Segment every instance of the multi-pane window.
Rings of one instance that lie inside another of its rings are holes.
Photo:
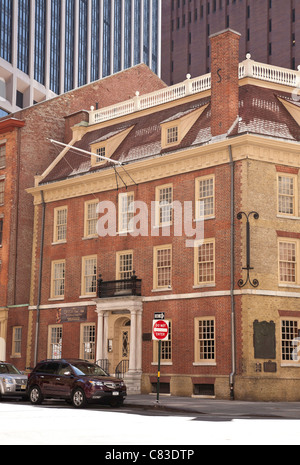
[[[299,329],[299,320],[282,320],[281,325],[281,356],[282,362],[299,362],[299,350],[300,346]]]
[[[297,180],[296,176],[290,175],[278,175],[278,213],[288,215],[297,215],[296,209],[297,201]]]
[[[214,182],[214,176],[209,176],[205,177],[196,179],[196,219],[210,217],[215,215],[214,207],[214,193],[215,189]]]
[[[106,146],[102,146],[102,147],[97,148],[96,152],[98,156],[97,158],[96,156],[96,164],[103,163],[104,160],[101,158],[99,157],[106,157]]]
[[[158,187],[156,191],[157,213],[157,218],[156,222],[158,226],[169,225],[172,221],[172,213],[173,193],[173,189],[172,185],[162,186]]]
[[[178,126],[173,126],[175,127],[168,128],[167,131],[167,144],[169,144],[174,143],[178,141]]]
[[[6,145],[4,144],[2,145],[0,145],[0,169],[5,167],[6,163]]]
[[[215,322],[214,318],[207,318],[203,319],[195,319],[195,361],[202,363],[208,363],[215,362],[216,358],[215,337]]]
[[[295,284],[297,281],[297,241],[279,241],[279,279],[280,283],[286,283]]]
[[[172,281],[171,277],[172,273],[172,245],[166,245],[168,246],[156,247],[154,250],[154,288],[170,288]]]
[[[84,236],[87,237],[92,237],[96,235],[97,233],[97,225],[98,217],[97,210],[98,200],[93,200],[95,201],[90,201],[85,203],[85,225]]]
[[[61,359],[62,357],[62,343],[63,331],[62,326],[51,326],[50,328],[49,326],[48,345],[48,358],[51,359]]]
[[[170,320],[169,321],[169,331],[168,340],[166,341],[162,341],[161,344],[161,361],[171,361],[172,359],[172,324]]]
[[[64,297],[65,287],[65,260],[60,260],[62,261],[58,261],[52,262],[52,269],[51,290],[51,298],[60,298]]]
[[[66,240],[67,230],[67,207],[61,207],[63,208],[58,208],[54,210],[55,214],[54,233],[54,242],[62,242]]]
[[[4,203],[4,190],[5,182],[4,180],[0,180],[0,205],[3,205]]]
[[[22,327],[14,327],[13,330],[13,341],[12,352],[13,356],[21,356],[22,335]]]
[[[210,284],[215,283],[215,243],[214,239],[207,239],[198,246],[195,247],[195,285]]]
[[[133,226],[132,221],[134,217],[134,194],[132,193],[128,193],[124,194],[120,194],[119,197],[119,231],[122,232],[126,232],[133,229],[132,228]]]
[[[83,324],[81,327],[81,342],[80,357],[85,360],[91,361],[95,361],[95,340],[96,342],[95,333],[95,324]]]
[[[127,251],[123,252],[119,252],[117,255],[117,280],[124,280],[129,279],[132,277],[133,269],[133,252],[131,251]]]
[[[97,257],[95,256],[90,256],[88,257],[83,257],[82,262],[83,273],[82,288],[82,294],[85,295],[95,294],[97,289]]]

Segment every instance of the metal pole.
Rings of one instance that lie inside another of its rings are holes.
[[[161,340],[159,340],[158,349],[158,368],[157,385],[157,403],[159,403],[160,385],[160,374],[161,356],[161,344],[162,344]]]

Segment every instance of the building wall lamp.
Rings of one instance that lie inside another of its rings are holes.
[[[251,211],[248,215],[244,212],[239,212],[237,215],[237,219],[240,220],[242,219],[243,215],[245,216],[247,221],[246,224],[246,252],[247,262],[246,267],[241,268],[247,271],[247,279],[244,281],[243,279],[239,279],[238,284],[239,287],[242,288],[249,282],[252,287],[257,288],[259,285],[259,281],[256,279],[251,280],[250,275],[250,271],[254,269],[255,268],[251,267],[250,260],[250,253],[251,249],[250,242],[250,223],[249,219],[252,214],[255,220],[259,219],[259,215],[256,211]]]

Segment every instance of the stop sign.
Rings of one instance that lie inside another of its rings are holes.
[[[169,322],[164,320],[153,320],[153,340],[168,340],[169,332]]]

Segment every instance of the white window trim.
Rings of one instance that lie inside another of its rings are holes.
[[[283,237],[278,237],[278,244],[277,248],[278,252],[278,286],[280,287],[299,288],[300,284],[300,239],[295,238]],[[288,281],[281,281],[280,278],[280,243],[292,243],[296,245],[296,278],[295,283]]]

